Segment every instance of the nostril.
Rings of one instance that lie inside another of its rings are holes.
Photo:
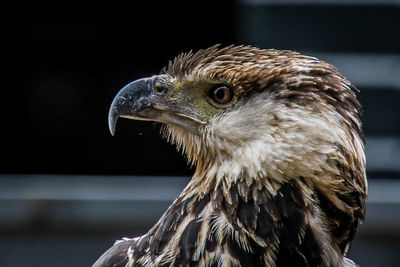
[[[157,93],[162,94],[164,94],[167,90],[167,88],[166,88],[160,84],[156,84],[154,87],[154,89]]]

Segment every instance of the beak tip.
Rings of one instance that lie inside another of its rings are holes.
[[[116,135],[115,134],[115,132],[117,121],[119,117],[117,112],[112,108],[111,108],[108,119],[108,122],[109,130],[112,136]]]
[[[109,123],[109,130],[112,136],[116,135],[115,134],[116,123]]]
[[[110,132],[113,137],[115,134],[115,130],[114,129],[110,129]]]

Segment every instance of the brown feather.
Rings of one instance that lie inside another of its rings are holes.
[[[179,55],[169,63],[165,74],[169,79],[184,82],[202,81],[229,84],[233,89],[237,100],[236,104],[215,116],[215,125],[241,107],[248,106],[247,112],[261,110],[260,105],[273,104],[268,113],[261,113],[258,121],[253,118],[245,118],[243,123],[247,128],[250,120],[255,122],[249,132],[257,130],[263,119],[268,118],[268,129],[271,140],[276,140],[267,145],[267,150],[279,143],[283,149],[263,154],[259,164],[263,167],[254,174],[250,167],[255,155],[245,150],[249,158],[244,158],[236,151],[252,144],[236,138],[235,128],[222,130],[233,130],[231,135],[222,137],[206,128],[204,136],[197,136],[177,126],[167,125],[163,130],[169,141],[177,143],[197,167],[193,179],[153,228],[145,235],[137,239],[131,247],[129,266],[167,265],[182,266],[199,266],[216,264],[220,262],[234,266],[341,266],[352,266],[352,262],[344,258],[360,222],[364,219],[365,201],[367,191],[361,122],[361,106],[356,98],[355,87],[330,64],[292,51],[264,50],[247,46],[232,46],[221,48],[217,45],[207,49]],[[233,176],[234,170],[220,167],[227,162],[243,167],[240,172]],[[298,144],[293,136],[305,137],[308,143]],[[308,126],[314,117],[316,121],[313,127]],[[257,132],[254,136],[268,134],[265,132]],[[224,145],[218,142],[227,142],[225,149],[219,149]],[[282,157],[273,161],[275,153]],[[265,98],[264,102],[258,101],[261,96]],[[264,157],[272,157],[267,162]]]

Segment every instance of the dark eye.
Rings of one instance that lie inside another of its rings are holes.
[[[219,104],[225,104],[229,102],[233,99],[233,93],[232,89],[227,86],[223,85],[219,85],[214,87],[208,92],[208,96],[214,101]]]

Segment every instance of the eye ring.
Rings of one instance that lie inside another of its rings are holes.
[[[233,100],[234,95],[233,90],[229,87],[225,85],[218,85],[213,87],[209,90],[208,95],[216,104],[223,105],[228,103]]]

